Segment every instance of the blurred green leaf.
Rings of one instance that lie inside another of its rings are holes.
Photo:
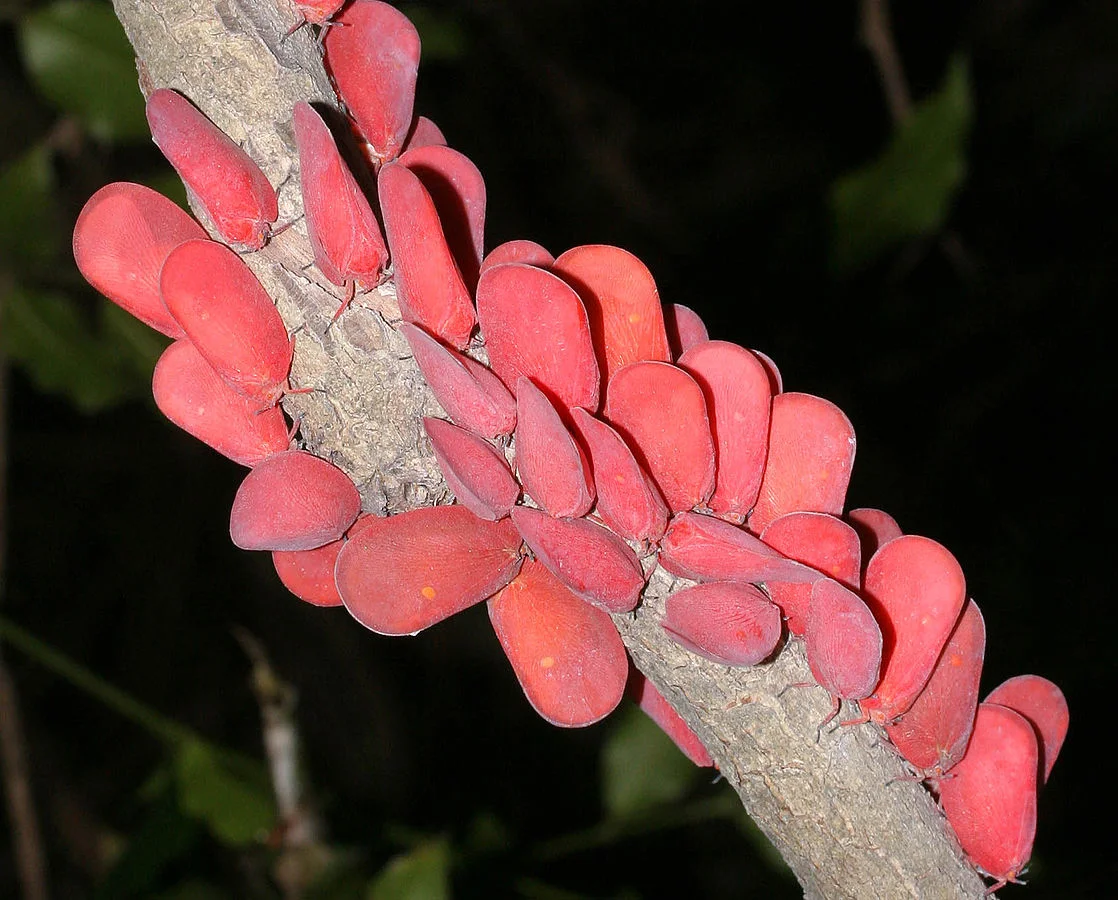
[[[424,5],[407,4],[402,10],[415,26],[420,36],[423,62],[428,63],[435,61],[447,62],[457,60],[465,54],[467,46],[467,39],[461,24],[453,14],[440,10],[434,10]]]
[[[4,254],[3,267],[14,273],[40,272],[60,257],[62,248],[54,198],[55,181],[49,152],[45,145],[40,144],[33,147],[22,156],[8,163],[0,172],[0,248]]]
[[[91,133],[100,139],[121,141],[146,138],[148,134],[143,98],[138,88],[134,53],[109,4],[89,0],[58,0],[24,15],[19,24],[19,39],[25,65],[37,89],[61,110],[77,116]]]
[[[150,373],[162,346],[162,338],[137,332],[103,301],[101,327],[87,320],[73,300],[59,293],[29,292],[17,286],[11,289],[4,298],[6,318],[3,340],[10,358],[22,367],[41,390],[64,395],[82,411],[91,413],[146,394],[150,389]],[[137,321],[134,328],[147,329]]]
[[[270,788],[265,779],[256,779],[241,773],[234,773],[208,746],[197,741],[186,741],[176,749],[175,768],[179,804],[185,813],[205,823],[213,835],[225,845],[239,846],[254,842],[274,826],[276,814]]]
[[[966,62],[957,58],[950,63],[942,87],[916,107],[910,120],[897,130],[883,153],[873,162],[838,179],[831,188],[830,201],[834,224],[832,263],[837,271],[850,272],[872,263],[883,252],[906,239],[933,234],[941,228],[966,174],[965,147],[972,120],[971,86]]]
[[[438,839],[423,843],[411,851],[392,859],[369,885],[368,900],[449,900],[451,895],[449,874],[450,866],[450,853],[446,840]]]
[[[615,716],[615,725],[603,748],[601,767],[603,803],[608,817],[615,818],[629,816],[659,805],[679,800],[688,790],[700,770],[683,755],[667,735],[635,705],[628,705]]]
[[[169,864],[186,856],[196,843],[200,829],[195,821],[183,815],[172,795],[166,793],[156,803],[140,826],[133,831],[124,850],[96,892],[96,900],[126,900],[133,897],[151,897],[161,874]]]

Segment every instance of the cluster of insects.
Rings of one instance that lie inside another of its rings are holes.
[[[155,142],[179,172],[221,243],[171,201],[138,184],[110,184],[91,197],[74,228],[74,255],[84,276],[106,296],[172,340],[153,373],[153,396],[168,419],[250,470],[234,500],[229,532],[239,548],[271,551],[281,580],[295,595],[318,606],[344,606],[361,624],[382,635],[414,634],[472,605],[486,601],[494,630],[532,707],[556,726],[586,726],[611,713],[627,690],[699,766],[714,762],[681,718],[631,666],[611,615],[633,611],[656,564],[692,583],[668,597],[662,626],[682,647],[728,666],[753,666],[777,653],[787,633],[803,640],[812,674],[833,697],[833,718],[844,700],[859,702],[863,721],[872,721],[935,792],[967,855],[1000,885],[1020,874],[1032,851],[1038,787],[1047,778],[1067,731],[1068,709],[1057,686],[1033,674],[1011,679],[978,702],[986,629],[956,559],[935,540],[906,533],[881,509],[843,510],[856,447],[853,426],[839,408],[818,396],[784,391],[778,367],[757,351],[709,338],[700,317],[682,305],[663,305],[648,267],[625,249],[582,245],[555,256],[534,241],[512,241],[484,253],[485,187],[478,169],[412,108],[421,46],[413,24],[385,2],[355,2],[300,4],[309,23],[340,22],[324,33],[325,62],[349,117],[300,102],[292,111],[308,237],[319,272],[342,290],[341,316],[357,291],[393,278],[403,321],[398,326],[447,417],[423,420],[435,457],[458,502],[382,517],[362,514],[359,493],[344,471],[296,446],[279,403],[286,393],[294,345],[273,302],[240,257],[267,244],[279,215],[275,191],[255,162],[186,98],[164,87],[151,93],[146,110]],[[357,138],[377,185],[372,203],[338,148],[335,131]]]

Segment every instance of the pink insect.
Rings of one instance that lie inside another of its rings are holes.
[[[963,850],[977,867],[997,881],[986,893],[992,892],[1017,879],[1031,855],[1036,826],[1038,762],[1038,742],[1032,727],[1025,718],[1008,708],[983,702],[978,708],[970,743],[963,758],[939,784],[941,804]]]
[[[340,539],[310,550],[274,551],[272,555],[274,566],[282,584],[293,594],[309,604],[322,607],[334,607],[343,605],[334,581],[334,572],[336,561],[344,542]]]
[[[850,588],[859,587],[861,572],[861,552],[859,538],[854,529],[836,517],[824,513],[797,512],[786,514],[772,521],[761,534],[762,541],[789,558],[807,565]],[[812,584],[774,583],[767,586],[772,598],[783,611],[790,633],[800,636],[805,634],[812,598]]]
[[[357,621],[376,633],[387,635],[415,634],[495,594],[515,577],[522,563],[520,534],[508,518],[494,523],[482,520],[461,505],[422,508],[385,518],[372,517],[355,530],[340,553],[335,572],[336,586],[347,610]]]
[[[860,700],[870,695],[877,685],[881,666],[883,640],[881,629],[864,601],[851,590],[833,579],[827,578],[817,581],[813,586],[804,635],[806,656],[814,678],[832,697],[832,710],[819,727],[823,727],[835,717],[841,708],[841,700]]]
[[[970,739],[979,700],[979,684],[984,656],[986,634],[984,621],[977,604],[969,600],[927,683],[912,705],[896,724],[885,726],[888,737],[904,758],[924,777],[939,777],[950,771],[962,759]]]
[[[388,259],[388,253],[379,225],[368,200],[341,156],[330,130],[320,116],[308,103],[300,102],[294,108],[294,127],[300,162],[301,186],[307,230],[318,268],[330,282],[346,289],[345,298],[335,317],[339,316],[351,300],[357,283],[369,288],[378,283]]]
[[[839,515],[842,511],[855,454],[855,435],[850,421],[838,407],[826,400],[809,394],[786,392],[773,397],[768,457],[756,505],[749,517],[749,528],[758,534],[774,519],[788,512],[813,511]]]
[[[582,450],[563,422],[558,411],[546,395],[527,378],[522,377],[517,384],[516,466],[521,483],[537,505],[554,517],[578,517],[588,512],[595,498],[593,481],[588,462]]]
[[[624,694],[628,672],[628,662],[624,646],[608,614],[578,598],[540,563],[527,559],[516,578],[487,603],[491,624],[531,706],[548,722],[561,727],[581,727],[599,721],[615,709]]]
[[[478,436],[441,419],[424,418],[423,422],[442,472],[457,501],[480,518],[493,521],[507,517],[520,496],[520,489],[503,455],[492,445]]]
[[[766,583],[781,582],[811,584],[823,577],[818,571],[786,557],[743,528],[713,517],[685,511],[673,517],[661,543],[660,562],[670,573],[694,580],[707,581],[732,581],[744,583]]]
[[[405,337],[432,392],[449,417],[458,425],[486,438],[494,438],[512,433],[516,423],[516,402],[512,395],[497,376],[489,369],[469,357],[449,349],[418,326],[402,322],[398,329]]]
[[[1016,711],[1032,724],[1040,737],[1041,767],[1042,781],[1046,782],[1066,737],[1069,724],[1069,712],[1067,702],[1060,688],[1049,680],[1037,675],[1021,675],[1007,680],[992,691],[984,702],[1004,706]]]
[[[241,258],[227,247],[209,240],[193,240],[180,245],[168,257],[162,269],[160,282],[163,301],[199,352],[228,385],[264,408],[274,406],[287,391],[293,344],[273,301]]]
[[[327,26],[347,0],[293,0],[296,12],[300,18],[287,30],[286,35],[289,36],[305,25]]]
[[[234,390],[222,379],[189,341],[183,340],[170,345],[161,356],[154,370],[152,388],[156,405],[170,421],[232,460],[246,466],[255,466],[268,456],[288,450],[290,444],[290,434],[281,409],[275,406],[261,410],[258,401],[251,400]]]
[[[448,246],[433,200],[416,174],[399,162],[382,166],[378,178],[378,190],[388,243],[392,258],[401,313],[405,321],[416,323],[457,349],[465,348],[477,322],[472,298]]]
[[[636,702],[641,710],[653,720],[688,758],[699,767],[714,766],[714,761],[698,737],[671,705],[648,679],[635,668],[631,666],[628,684],[626,690],[627,695]]]
[[[404,145],[404,151],[429,146],[447,146],[446,137],[436,123],[423,115],[415,116]]]
[[[327,461],[304,451],[291,450],[268,457],[249,472],[236,493],[230,518],[230,533],[233,543],[242,549],[276,551],[311,550],[340,539],[357,518],[361,501],[356,488],[345,473]]]
[[[753,666],[771,656],[779,645],[782,633],[780,610],[753,584],[714,582],[690,587],[674,592],[667,598],[662,626],[676,642],[700,656],[728,666]]]
[[[154,141],[204,208],[217,231],[227,243],[257,251],[268,241],[278,214],[278,204],[275,191],[267,178],[249,155],[185,98],[173,90],[162,88],[153,92],[147,100],[146,113]]]
[[[507,242],[492,249],[482,260],[481,271],[506,263],[522,263],[548,269],[554,262],[554,256],[541,245],[531,240],[521,239]]]
[[[390,161],[398,155],[412,126],[415,90],[420,54],[420,38],[414,26],[403,13],[388,4],[374,0],[353,0],[335,19],[337,26],[329,29],[324,42],[326,68],[360,132],[371,147],[376,161]]]
[[[884,545],[868,563],[864,581],[864,597],[881,626],[884,638],[882,678],[873,694],[861,702],[862,712],[872,721],[885,724],[893,722],[910,708],[930,677],[966,603],[966,587],[964,575],[954,556],[943,546],[928,538],[905,534]]]
[[[173,339],[186,335],[163,304],[159,292],[159,272],[169,253],[184,241],[208,238],[203,228],[171,200],[145,186],[118,181],[101,188],[85,204],[76,222],[73,237],[74,258],[81,273],[94,288],[141,321]]]
[[[669,304],[664,307],[664,320],[673,360],[677,360],[686,351],[699,344],[709,340],[708,330],[699,315],[688,307],[678,304]]]
[[[477,293],[477,310],[492,369],[510,389],[514,389],[519,378],[527,377],[557,401],[568,407],[597,408],[599,397],[599,373],[585,307],[575,291],[554,274],[524,263],[506,263],[486,268],[479,278]]]
[[[530,507],[518,506],[512,510],[512,520],[528,545],[539,560],[572,591],[583,599],[613,613],[629,612],[636,607],[645,583],[644,573],[639,561],[630,547],[612,532],[586,519],[572,518],[557,519]]]
[[[740,524],[755,504],[760,488],[768,450],[772,393],[767,372],[754,353],[740,346],[724,341],[707,341],[690,349],[679,358],[678,365],[695,379],[706,398],[717,463],[715,490],[708,501],[709,508],[719,515]]]
[[[705,398],[701,389],[692,377],[680,368],[665,362],[634,362],[618,370],[608,384],[605,417],[630,444],[639,460],[646,468],[673,512],[689,510],[706,502],[715,488],[715,453]]]
[[[486,203],[486,191],[483,177],[473,162],[463,154],[447,146],[435,145],[411,148],[401,155],[399,161],[417,175],[431,197],[437,211],[447,243],[469,290],[476,289],[483,252]]]
[[[658,489],[636,459],[628,445],[612,427],[579,407],[572,410],[572,421],[588,453],[597,497],[595,512],[611,530],[627,540],[646,543],[658,541],[665,531],[669,516],[669,511]]]
[[[630,363],[648,360],[670,362],[671,357],[658,290],[649,269],[632,253],[617,247],[606,245],[587,245],[573,248],[560,255],[550,268],[577,291],[587,310],[602,379],[607,384],[617,370]]]

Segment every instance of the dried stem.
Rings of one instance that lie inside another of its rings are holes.
[[[296,154],[289,120],[296,100],[332,98],[312,34],[299,32],[281,44],[290,16],[277,5],[246,0],[114,0],[138,55],[146,89],[168,86],[182,90],[235,139],[244,143],[280,190],[281,217],[296,223],[269,247],[245,258],[277,302],[288,326],[299,331],[292,381],[319,389],[313,394],[287,398],[285,406],[301,419],[309,448],[337,463],[355,479],[368,510],[384,514],[436,502],[446,494],[418,418],[439,411],[393,324],[398,318],[392,285],[358,299],[356,307],[327,328],[339,301],[318,283],[301,218]],[[732,670],[701,660],[670,642],[658,624],[665,596],[677,586],[662,570],[655,571],[638,612],[614,618],[636,663],[700,736],[753,817],[792,867],[808,897],[977,898],[984,894],[981,880],[961,855],[930,795],[916,784],[887,781],[902,773],[902,764],[874,727],[860,726],[829,733],[816,743],[816,728],[831,708],[824,691],[806,689],[776,696],[787,684],[811,679],[799,643],[790,644],[771,665]]]
[[[900,57],[893,37],[888,0],[862,0],[860,8],[861,39],[872,56],[879,75],[893,122],[898,126],[905,124],[912,115],[912,102]]]

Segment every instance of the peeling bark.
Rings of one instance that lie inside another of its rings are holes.
[[[275,301],[296,342],[291,386],[316,388],[312,393],[287,396],[283,407],[299,421],[309,449],[342,467],[357,483],[366,510],[383,515],[446,500],[448,495],[421,424],[421,416],[441,414],[395,325],[400,318],[392,282],[356,298],[351,311],[330,325],[340,300],[336,288],[317,274],[303,221],[291,111],[298,100],[338,103],[322,68],[320,51],[309,27],[282,39],[295,14],[285,3],[256,0],[113,0],[137,55],[142,90],[169,87],[182,91],[254,157],[279,191],[281,223],[294,223],[262,250],[244,257]],[[780,851],[810,898],[978,898],[985,886],[963,857],[932,797],[917,783],[889,781],[905,771],[878,728],[866,725],[827,730],[816,740],[817,726],[830,710],[830,700],[820,687],[787,687],[812,680],[800,642],[790,642],[770,664],[736,670],[700,659],[671,642],[658,624],[668,592],[687,585],[657,568],[637,612],[613,617],[635,662],[698,734],[752,817]]]

